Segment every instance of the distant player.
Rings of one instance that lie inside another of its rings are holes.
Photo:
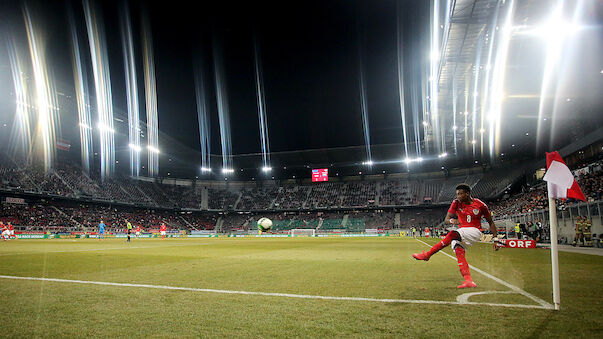
[[[98,237],[99,242],[102,238],[104,241],[105,235],[105,229],[106,225],[104,223],[102,219],[99,224]]]
[[[481,228],[481,217],[485,218],[490,226],[494,241],[494,249],[497,251],[500,245],[497,236],[497,229],[486,204],[478,199],[471,197],[469,185],[461,184],[456,187],[456,192],[457,198],[452,202],[445,219],[445,224],[460,225],[457,230],[451,230],[444,239],[433,246],[428,252],[416,253],[412,255],[415,259],[428,261],[432,255],[451,244],[456,255],[460,271],[465,280],[458,288],[470,288],[478,286],[473,281],[470,274],[469,265],[465,258],[465,248],[480,240],[482,235]],[[456,213],[457,219],[452,218]]]
[[[2,237],[3,241],[7,241],[7,238],[10,238],[10,232],[9,232],[7,227],[4,223],[0,222],[0,234]]]
[[[141,229],[140,226],[137,226],[136,231],[135,230],[136,238],[137,238],[139,237],[141,233]]]
[[[126,224],[127,230],[127,242],[130,242],[131,240],[132,225],[131,224],[128,220],[127,222],[127,226]]]
[[[12,238],[17,239],[17,238],[15,234],[13,225],[10,223],[12,222],[8,222],[7,228],[9,232],[9,240],[11,236]]]
[[[167,228],[165,224],[166,223],[161,223],[160,229],[160,233],[163,240],[165,237],[167,232]]]
[[[425,231],[424,231],[426,239],[427,238],[429,238],[430,234],[430,229],[427,227],[425,227]]]

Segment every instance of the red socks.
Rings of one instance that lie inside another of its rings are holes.
[[[459,234],[458,233],[454,231],[450,231],[443,240],[435,244],[427,253],[430,257],[431,256],[442,249],[449,245],[450,245],[453,240],[460,240]]]
[[[465,249],[459,246],[454,249],[457,259],[460,271],[466,282],[467,281],[472,281],[472,279],[470,274],[469,265],[466,260],[465,255]]]

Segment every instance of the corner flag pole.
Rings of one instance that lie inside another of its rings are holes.
[[[557,236],[557,226],[556,203],[555,198],[549,196],[549,218],[550,230],[551,252],[552,277],[553,289],[553,301],[555,310],[560,310],[560,294],[559,271],[558,259]]]
[[[584,201],[587,200],[570,170],[567,166],[558,152],[546,152],[547,166],[547,170],[543,178],[547,183],[547,190],[549,202],[549,217],[551,245],[551,258],[553,286],[553,295],[554,309],[559,311],[560,305],[560,294],[559,273],[557,240],[557,224],[556,205],[555,198],[571,198]]]

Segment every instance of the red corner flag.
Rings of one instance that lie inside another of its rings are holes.
[[[543,178],[547,183],[549,197],[556,198],[571,198],[584,201],[587,200],[573,176],[571,172],[557,151],[546,153],[547,163],[547,172]]]

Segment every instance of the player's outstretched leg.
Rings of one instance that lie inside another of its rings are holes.
[[[456,288],[462,289],[460,288],[473,288],[478,286],[473,282],[470,274],[469,265],[466,260],[465,255],[465,250],[462,246],[457,246],[454,250],[456,255],[461,275],[464,277],[465,281],[460,285]]]
[[[423,260],[428,261],[432,255],[436,253],[447,246],[450,245],[453,240],[460,240],[460,236],[458,232],[454,231],[450,231],[443,240],[435,244],[428,252],[422,251],[422,253],[415,253],[411,255],[418,260]]]

